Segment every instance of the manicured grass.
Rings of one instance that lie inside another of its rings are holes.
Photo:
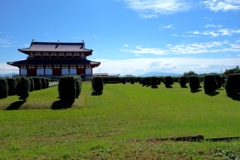
[[[64,104],[59,101],[57,87],[31,92],[27,102],[20,103],[17,96],[10,96],[5,99],[0,99],[0,152],[1,150],[0,159],[16,159],[20,158],[27,159],[94,159],[136,159],[141,158],[152,159],[197,159],[202,158],[215,159],[222,158],[232,152],[236,156],[240,154],[240,141],[226,142],[157,142],[147,142],[146,140],[150,138],[203,134],[205,138],[239,136],[240,126],[240,110],[239,99],[235,97],[234,100],[226,95],[225,90],[222,89],[211,95],[206,95],[201,88],[199,92],[191,93],[189,88],[181,88],[178,83],[174,84],[172,88],[166,88],[162,83],[156,90],[149,87],[143,87],[139,84],[128,84],[124,85],[120,84],[108,84],[104,86],[103,94],[99,95],[92,94],[91,83],[83,83],[83,88],[80,96],[73,104]],[[66,108],[71,105],[71,108],[67,109],[55,110],[57,108]],[[16,109],[10,111],[5,109]]]

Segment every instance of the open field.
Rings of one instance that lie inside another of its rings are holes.
[[[23,103],[19,101],[17,96],[10,96],[5,99],[0,99],[0,159],[72,159],[136,159],[140,158],[147,159],[220,159],[228,155],[239,156],[240,152],[240,141],[224,142],[174,142],[146,141],[146,139],[173,136],[178,136],[202,134],[206,138],[221,137],[240,136],[240,102],[239,97],[228,97],[223,89],[217,90],[217,92],[211,95],[205,94],[202,88],[201,90],[192,94],[189,88],[180,88],[179,84],[175,83],[172,88],[166,88],[162,83],[156,90],[149,87],[143,87],[139,84],[128,84],[124,85],[120,84],[108,84],[104,86],[104,92],[100,95],[92,95],[91,83],[84,83],[80,97],[72,104],[63,104],[59,101],[57,87],[31,92],[27,102]],[[59,108],[69,108],[59,110]]]

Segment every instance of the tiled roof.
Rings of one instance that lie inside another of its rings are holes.
[[[87,60],[21,60],[23,61],[8,62],[9,65],[17,66],[24,65],[86,65],[99,66],[100,64],[100,62],[98,62]]]
[[[92,50],[88,49],[85,48],[85,44],[80,42],[81,43],[76,43],[58,42],[32,42],[29,48],[17,49],[22,52],[39,51],[57,52],[92,52]]]

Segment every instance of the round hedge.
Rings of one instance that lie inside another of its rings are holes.
[[[62,76],[59,81],[58,88],[59,95],[59,99],[61,99],[63,101],[68,101],[73,102],[75,100],[77,93],[76,83],[74,77],[72,76]]]
[[[6,81],[7,79],[8,87],[9,87],[8,94],[11,95],[16,95],[16,90],[17,84],[18,82],[16,78],[7,78]]]
[[[166,76],[168,77],[165,77],[164,82],[166,86],[170,86],[174,83],[174,79],[170,76]]]
[[[16,90],[17,94],[18,95],[20,100],[26,101],[26,100],[29,95],[30,87],[30,83],[29,78],[25,77],[21,77],[17,85],[17,86]]]
[[[205,93],[207,93],[214,92],[217,88],[217,82],[214,75],[207,75],[205,76],[204,77],[204,87]]]
[[[6,98],[8,95],[8,83],[6,79],[4,78],[0,78],[0,98]]]
[[[183,76],[181,78],[180,76],[179,82],[181,87],[185,87],[187,82],[187,77]]]
[[[236,94],[240,93],[240,74],[229,74],[227,77],[225,87],[227,94]]]
[[[198,77],[196,76],[190,76],[189,79],[189,84],[191,91],[194,91],[199,89],[200,87],[200,81]]]
[[[103,81],[102,77],[94,77],[92,80],[92,89],[96,92],[102,92],[103,90]]]

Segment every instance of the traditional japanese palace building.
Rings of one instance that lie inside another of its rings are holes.
[[[22,61],[8,62],[7,64],[18,67],[20,76],[52,76],[75,75],[81,75],[85,79],[91,79],[92,75],[92,68],[100,66],[100,62],[98,62],[87,60],[87,56],[92,55],[93,50],[85,48],[85,42],[78,43],[74,43],[52,42],[36,42],[32,41],[29,48],[17,49],[21,52],[28,55],[27,59]]]

